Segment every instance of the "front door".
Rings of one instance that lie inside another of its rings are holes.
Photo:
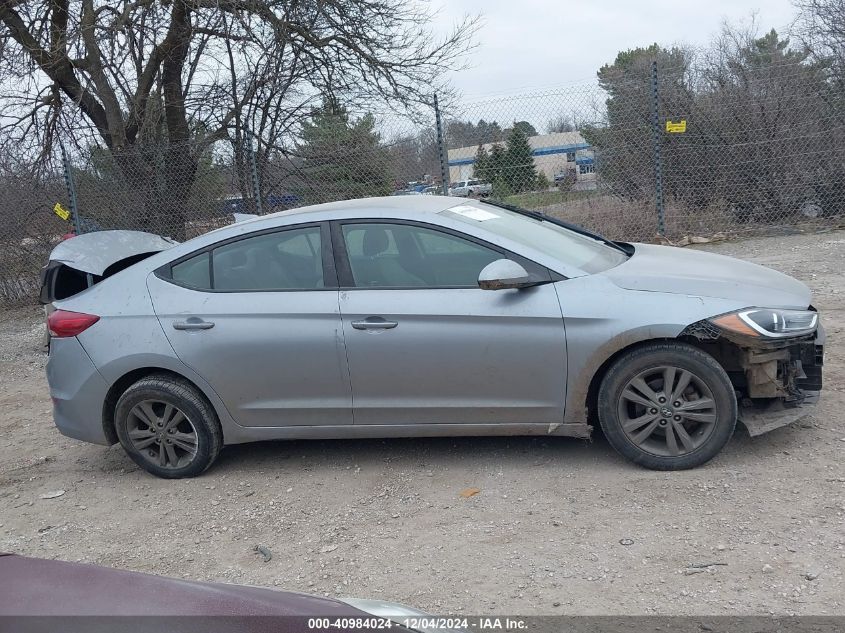
[[[254,234],[230,240],[183,259],[149,277],[148,284],[156,313],[178,357],[206,380],[220,396],[236,422],[244,426],[337,425],[352,423],[350,387],[335,284],[324,271],[326,241],[320,224]]]
[[[478,273],[489,263],[508,255],[497,248],[430,225],[386,221],[374,222],[339,222],[334,228],[335,243],[341,243],[339,273],[341,277],[340,307],[352,383],[354,423],[374,425],[419,424],[562,423],[566,380],[566,343],[559,301],[551,284],[520,290],[484,291],[477,286]]]

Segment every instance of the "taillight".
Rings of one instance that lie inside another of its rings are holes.
[[[49,315],[48,320],[48,328],[52,336],[59,338],[68,337],[75,337],[87,329],[99,320],[100,316],[61,310],[56,310]]]

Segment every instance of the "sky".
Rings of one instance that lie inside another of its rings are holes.
[[[762,29],[786,30],[796,13],[789,0],[456,0],[439,0],[440,10],[435,23],[435,29],[445,32],[465,15],[481,15],[483,22],[477,38],[479,45],[470,56],[471,69],[452,74],[452,83],[467,100],[553,88],[593,80],[596,72],[603,64],[612,62],[619,51],[656,42],[665,46],[683,42],[702,47],[714,38],[725,20],[735,23],[748,22],[754,13]]]

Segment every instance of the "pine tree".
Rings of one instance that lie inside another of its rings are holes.
[[[314,110],[309,120],[303,123],[297,155],[302,159],[301,181],[291,186],[309,203],[385,195],[391,193],[393,180],[388,151],[380,145],[380,138],[375,129],[374,116],[368,114],[357,120],[351,119],[346,109],[334,100],[327,98],[321,107]]]
[[[531,189],[535,186],[537,177],[533,157],[532,149],[522,128],[515,126],[511,131],[506,142],[505,159],[505,168],[502,175],[505,181],[513,193],[519,193]]]
[[[506,177],[507,167],[507,152],[504,146],[499,143],[495,143],[491,148],[488,166],[488,180],[493,186],[493,195],[495,198],[502,199],[512,194],[512,189]]]
[[[502,178],[506,165],[507,159],[505,147],[499,143],[495,143],[492,147],[490,153],[490,157],[491,181],[496,178]]]
[[[513,129],[519,129],[528,137],[539,135],[535,127],[528,122],[523,120],[524,121],[518,121],[513,123]]]
[[[493,170],[491,169],[490,156],[485,147],[481,144],[479,144],[475,157],[474,168],[474,177],[484,182],[490,182],[491,180]]]

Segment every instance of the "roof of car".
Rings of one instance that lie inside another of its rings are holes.
[[[226,231],[233,226],[243,227],[256,223],[265,223],[268,219],[304,216],[315,212],[352,211],[359,209],[368,210],[409,211],[415,213],[436,213],[468,202],[466,198],[451,196],[418,195],[414,196],[395,196],[373,197],[339,201],[306,206],[277,212],[241,220],[234,225],[218,228],[203,235],[211,235]]]
[[[358,209],[376,209],[409,210],[424,213],[435,213],[467,202],[463,197],[426,195],[424,196],[395,196],[373,197],[339,201],[307,206],[278,212],[259,217],[264,218],[308,213],[320,211],[329,211],[337,209],[349,210]]]

